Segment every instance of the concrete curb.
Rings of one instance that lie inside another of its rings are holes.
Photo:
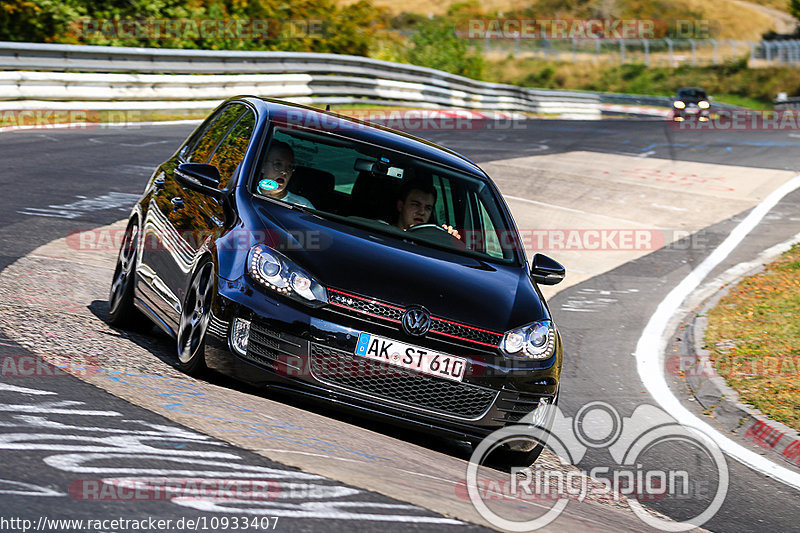
[[[707,298],[689,314],[684,322],[690,325],[684,331],[687,346],[693,349],[695,360],[689,362],[688,367],[681,362],[682,369],[686,370],[686,383],[697,402],[719,423],[728,430],[759,446],[772,456],[776,456],[794,466],[800,466],[800,433],[779,422],[771,420],[758,410],[742,402],[737,391],[728,386],[724,378],[718,375],[709,356],[710,352],[703,348],[708,312],[734,287],[743,279],[763,270],[765,265],[778,257],[783,251],[777,251],[758,258],[760,263],[742,272],[741,264],[727,271],[735,274],[711,296]]]

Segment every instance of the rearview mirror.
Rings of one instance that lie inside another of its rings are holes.
[[[375,174],[379,174],[383,175],[387,174],[388,169],[388,165],[381,161],[374,161],[360,158],[355,160],[354,170],[361,172],[365,172]]]
[[[565,269],[561,264],[545,255],[538,253],[534,255],[531,266],[531,277],[536,283],[544,285],[555,285],[563,281],[565,274]]]

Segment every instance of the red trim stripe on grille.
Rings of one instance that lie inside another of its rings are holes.
[[[355,295],[339,290],[328,288],[328,291],[367,302],[401,311],[405,311],[405,309],[373,299],[363,297]],[[401,323],[401,321],[372,313],[355,308],[336,302],[329,302],[330,304],[356,312],[365,315],[396,323]],[[434,316],[431,316],[431,319],[443,322],[468,329],[502,337],[503,334],[459,323]],[[492,344],[447,333],[431,328],[430,332],[467,342],[474,343],[489,347],[496,348],[497,344]]]

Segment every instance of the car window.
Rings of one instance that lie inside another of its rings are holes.
[[[185,157],[187,162],[198,163],[207,163],[217,146],[232,126],[246,109],[245,105],[239,104],[231,104],[219,112],[195,145],[188,153]]]
[[[695,89],[681,89],[678,93],[678,98],[694,98],[705,99],[707,94],[704,91]]]
[[[252,111],[247,110],[239,118],[222,141],[221,141],[208,162],[218,168],[221,176],[220,186],[221,190],[227,188],[231,178],[235,172],[238,165],[242,162],[255,126],[255,116]]]
[[[379,232],[420,243],[507,262],[515,260],[516,235],[509,230],[511,226],[494,190],[481,178],[406,154],[327,133],[277,128],[273,126],[269,143],[251,183],[250,190],[253,194],[313,208],[318,213]],[[284,190],[265,178],[268,161],[266,155],[277,145],[292,158],[293,173],[282,175],[289,178]],[[433,206],[427,213],[404,219],[403,204],[416,189],[415,199],[408,202],[409,207],[420,203]]]

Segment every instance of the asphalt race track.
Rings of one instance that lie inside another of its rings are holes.
[[[261,530],[278,516],[277,531],[405,530],[435,531],[481,529],[488,523],[476,514],[455,480],[462,479],[470,450],[460,443],[415,434],[249,389],[217,374],[200,383],[176,372],[169,339],[154,332],[148,336],[117,331],[104,325],[105,294],[115,253],[70,250],[68,235],[109,225],[125,218],[153,168],[171,154],[194,126],[184,124],[86,130],[39,130],[0,133],[0,157],[4,165],[0,188],[0,351],[4,361],[0,387],[0,444],[4,459],[0,486],[5,516],[38,521],[41,517],[83,519],[172,519],[171,530],[180,519],[204,520],[209,530],[224,529],[218,520],[258,519]],[[800,171],[800,135],[789,132],[695,132],[670,130],[663,121],[606,120],[595,122],[527,120],[470,131],[412,132],[457,150],[486,168],[507,196],[520,228],[637,228],[661,232],[664,245],[628,251],[546,250],[567,267],[569,282],[551,292],[550,306],[565,340],[565,363],[560,405],[566,417],[574,417],[593,402],[604,401],[606,413],[583,419],[585,434],[602,442],[603,416],[652,420],[639,406],[659,406],[640,379],[634,354],[641,333],[662,298],[718,246],[759,200]],[[728,458],[729,487],[720,508],[702,527],[711,531],[786,531],[798,528],[798,490]],[[151,500],[124,501],[119,492],[97,497],[98,486],[111,479],[162,480],[167,477],[272,481],[282,489],[256,501],[211,504],[187,498],[169,499],[150,486]],[[715,479],[695,450],[668,443],[641,456],[648,469],[686,469],[694,479],[688,498],[651,498],[643,504],[676,522],[692,518],[714,494]],[[711,274],[710,278],[800,233],[800,191],[788,194]],[[655,530],[635,517],[626,504],[589,499],[571,503],[548,530]],[[25,362],[53,353],[95,358],[101,371],[76,379],[43,364],[32,376],[6,372],[6,361]],[[608,450],[587,445],[574,464],[584,471],[609,464]],[[693,413],[715,425],[693,402],[678,375],[667,375],[674,392]],[[603,176],[622,184],[629,203],[615,203],[602,195],[610,186]],[[758,454],[764,451],[740,435],[730,437]],[[125,527],[108,523],[95,530],[125,531]],[[22,531],[20,527],[0,524],[0,531]],[[76,526],[50,527],[43,530],[81,530]]]

